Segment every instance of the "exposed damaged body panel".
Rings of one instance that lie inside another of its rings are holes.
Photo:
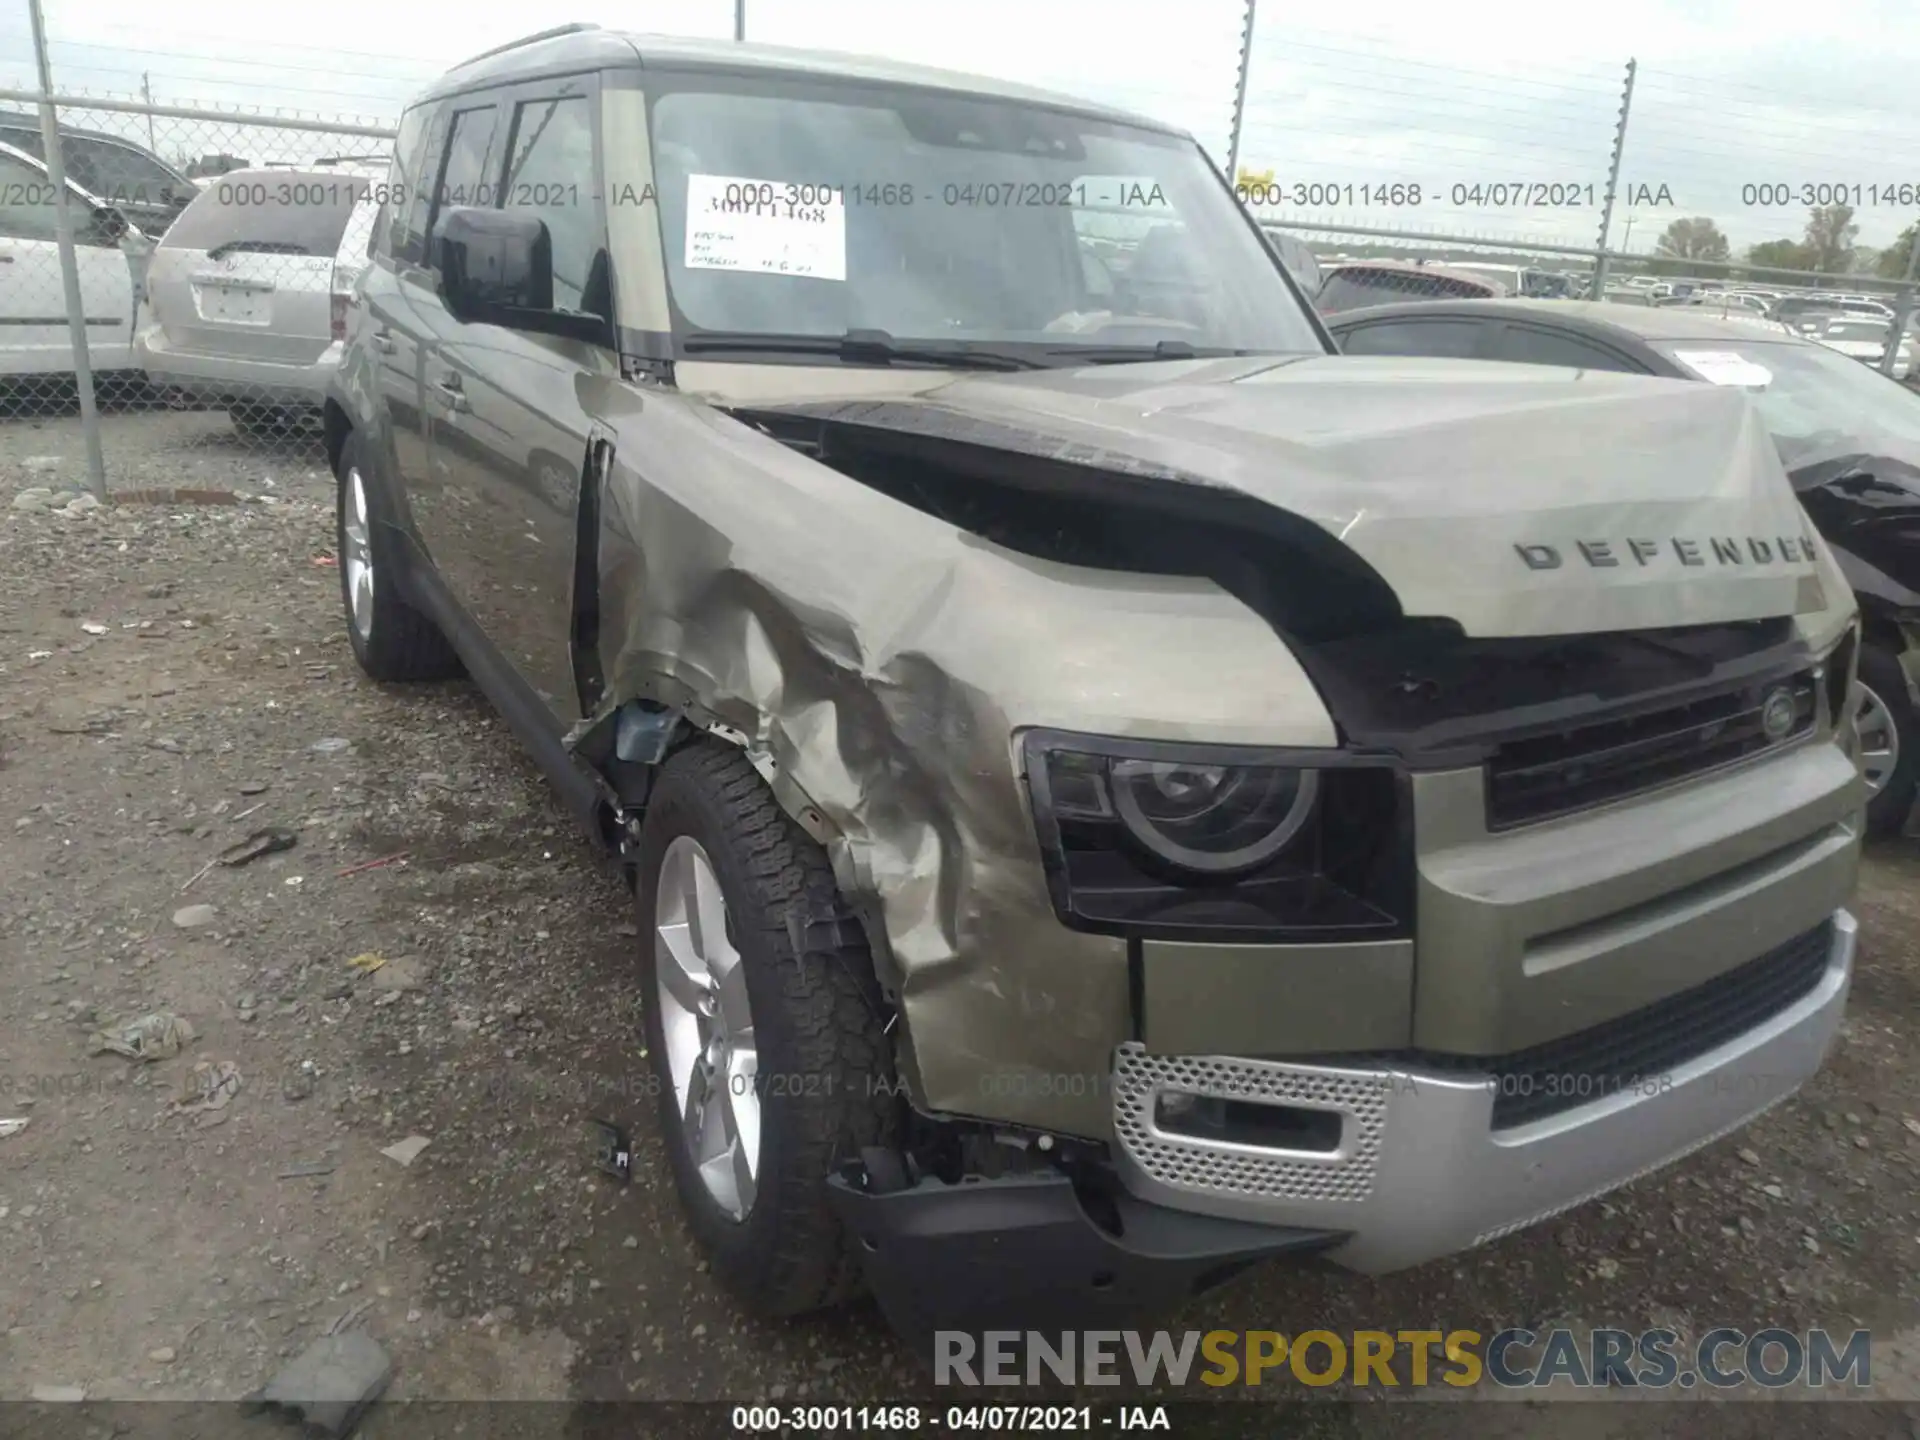
[[[1869,683],[1896,695],[1831,547],[1816,534],[1742,385],[1467,361],[1342,355],[1271,244],[1193,137],[1067,98],[858,58],[562,28],[465,64],[400,117],[394,174],[445,178],[424,222],[377,226],[325,406],[347,641],[377,682],[471,677],[632,886],[637,1045],[655,1084],[595,1115],[600,1163],[624,1179],[634,1109],[656,1108],[662,1160],[715,1277],[762,1318],[813,1313],[863,1274],[896,1324],[938,1330],[1141,1322],[1271,1254],[1313,1252],[1373,1272],[1469,1249],[1643,1175],[1794,1092],[1837,1034],[1852,972]],[[1846,515],[1862,577],[1908,544],[1888,471],[1850,462],[1800,478],[1807,503]],[[534,172],[580,204],[459,204]]]
[[[871,908],[882,973],[904,1010],[907,1072],[929,1109],[992,1114],[1095,1135],[1110,1125],[1110,1105],[1094,1083],[1129,1030],[1126,941],[1064,928],[1055,917],[1017,758],[1016,732],[1030,725],[1168,740],[1331,747],[1336,733],[1298,662],[1271,626],[1208,579],[1072,567],[991,544],[847,476],[708,406],[667,393],[639,396],[621,385],[582,382],[586,406],[618,436],[600,496],[599,631],[607,698],[575,739],[586,739],[627,700],[654,700],[736,733],[788,807],[825,838],[844,890]]]
[[[1858,596],[1892,612],[1920,612],[1920,466],[1899,457],[1852,453],[1797,466],[1788,475],[1807,512],[1831,540],[1842,570]]]
[[[952,380],[914,398],[752,406],[818,424],[822,452],[889,476],[913,466],[1088,506],[1170,513],[1262,534],[1340,585],[1321,610],[1362,603],[1371,621],[1386,589],[1405,616],[1450,619],[1471,636],[1543,635],[1737,621],[1817,608],[1815,535],[1780,480],[1772,443],[1739,394],[1712,387],[1678,387],[1625,375],[1411,360],[1305,358],[1286,361],[1193,361]],[[1343,556],[1307,540],[1302,521],[1339,541]],[[1168,536],[1166,564],[1178,564],[1179,533]]]
[[[665,705],[741,742],[790,810],[826,843],[842,885],[865,915],[884,983],[903,1013],[903,1067],[923,1107],[1102,1135],[1112,1120],[1098,1077],[1137,1027],[1127,940],[1061,925],[1051,899],[1016,738],[1031,728],[1158,740],[1325,749],[1347,742],[1426,765],[1478,764],[1513,736],[1617,709],[1623,696],[1668,705],[1806,665],[1791,619],[1819,587],[1804,556],[1697,571],[1678,559],[1539,571],[1521,550],[1625,536],[1799,535],[1804,521],[1738,400],[1710,387],[1548,384],[1498,366],[1479,386],[1413,366],[1346,361],[1317,382],[1306,362],[1196,362],[983,379],[928,376],[925,395],[736,402],[583,380],[581,403],[613,439],[598,493],[598,631],[604,698],[574,738],[602,746],[623,704]]]

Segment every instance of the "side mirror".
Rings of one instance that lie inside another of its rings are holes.
[[[432,252],[439,274],[439,292],[451,315],[462,323],[516,324],[510,312],[552,310],[551,240],[543,220],[527,213],[458,206],[444,211],[434,226]]]
[[[444,211],[434,225],[430,251],[439,273],[439,293],[451,316],[459,322],[491,324],[523,332],[555,335],[610,346],[614,344],[612,323],[602,314],[554,308],[551,236],[544,221],[529,213],[459,206]]]

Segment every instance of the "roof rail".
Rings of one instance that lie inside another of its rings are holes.
[[[538,42],[562,36],[598,30],[601,26],[590,22],[574,22],[534,33],[481,52],[453,66],[456,70],[473,64],[483,59]]]

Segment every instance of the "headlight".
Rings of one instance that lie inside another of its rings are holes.
[[[1109,766],[1112,802],[1131,839],[1173,867],[1203,875],[1226,876],[1242,874],[1266,864],[1297,835],[1310,816],[1318,793],[1318,772],[1294,767],[1205,765],[1190,762],[1122,759]]]
[[[1411,916],[1411,839],[1403,777],[1386,761],[1334,752],[1251,751],[1232,747],[1156,744],[1033,731],[1025,739],[1027,780],[1060,918],[1077,927],[1126,934],[1251,939],[1374,939],[1399,934]]]

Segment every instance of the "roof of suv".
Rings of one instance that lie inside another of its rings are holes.
[[[901,63],[869,56],[720,40],[646,34],[584,27],[564,33],[536,35],[474,58],[448,71],[419,99],[428,100],[532,73],[641,68],[754,71],[916,86],[1041,105],[1179,135],[1188,134],[1178,126],[1067,94],[952,70]]]

